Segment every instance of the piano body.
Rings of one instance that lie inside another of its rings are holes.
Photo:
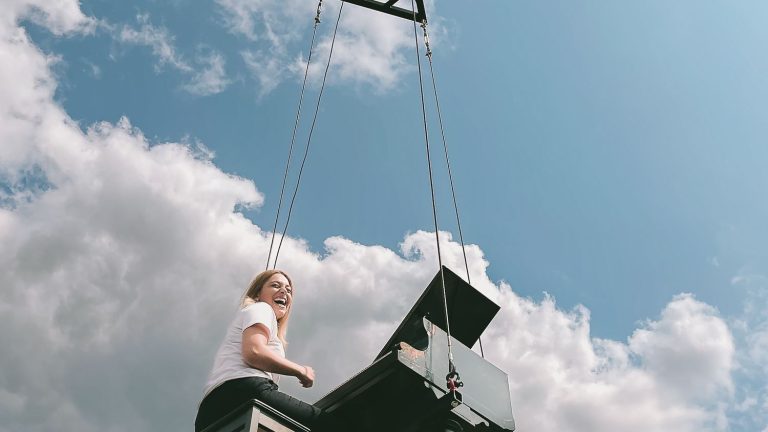
[[[344,425],[344,429],[375,432],[392,431],[513,431],[515,427],[511,406],[509,386],[506,374],[470,349],[500,308],[489,299],[447,268],[443,266],[454,362],[463,386],[449,392],[446,379],[448,372],[448,341],[440,273],[436,275],[385,345],[372,364],[319,400],[315,404]]]

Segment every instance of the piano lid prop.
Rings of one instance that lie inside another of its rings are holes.
[[[471,348],[478,340],[485,329],[500,309],[500,307],[444,265],[443,270],[451,331],[451,336],[466,346]],[[377,359],[389,352],[396,343],[403,342],[418,347],[417,339],[423,336],[424,331],[421,321],[421,317],[426,317],[433,323],[443,330],[447,331],[440,276],[439,271],[379,353]]]

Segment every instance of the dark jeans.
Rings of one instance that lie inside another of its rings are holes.
[[[266,378],[252,377],[229,380],[224,383],[209,393],[204,399],[200,405],[195,423],[195,432],[199,432],[247,401],[257,399],[269,405],[282,413],[313,430],[317,430],[316,426],[321,413],[319,408],[292,397],[279,391],[277,384]]]

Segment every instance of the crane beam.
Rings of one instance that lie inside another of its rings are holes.
[[[395,16],[409,20],[414,20],[414,11],[396,6],[395,5],[399,0],[389,0],[385,1],[369,0],[342,0],[344,1]],[[415,0],[416,7],[415,20],[420,23],[426,21],[426,16],[424,4],[424,0]]]

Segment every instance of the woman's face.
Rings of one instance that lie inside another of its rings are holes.
[[[267,280],[260,292],[257,300],[269,304],[273,309],[278,320],[282,319],[290,308],[292,301],[292,295],[293,289],[290,285],[288,279],[282,274],[276,273]]]

